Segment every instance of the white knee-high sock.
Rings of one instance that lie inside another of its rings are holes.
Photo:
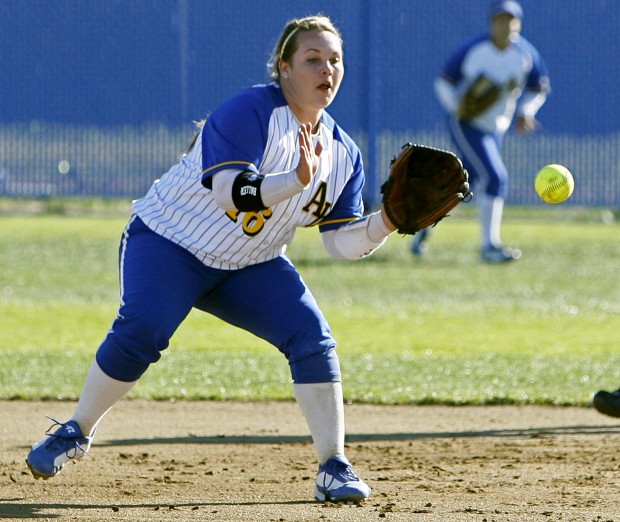
[[[482,246],[493,246],[502,247],[501,234],[501,227],[504,203],[504,198],[497,196],[492,196],[483,193],[477,197],[480,217],[482,241]]]
[[[342,384],[338,382],[328,382],[326,383],[294,384],[294,390],[297,401],[305,417],[312,436],[317,453],[319,463],[322,464],[335,455],[345,456],[344,451],[345,428]]]
[[[95,361],[94,362],[83,386],[82,392],[75,410],[72,420],[78,423],[83,433],[87,435],[92,435],[97,425],[110,408],[130,391],[137,381],[131,382],[124,382],[113,379],[103,372]]]

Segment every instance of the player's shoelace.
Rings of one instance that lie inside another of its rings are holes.
[[[353,470],[351,466],[344,463],[338,460],[334,460],[326,470],[325,468],[325,472],[332,476],[332,478],[337,478],[340,482],[346,483],[360,480]]]
[[[54,424],[44,433],[50,438],[45,442],[45,447],[52,451],[63,449],[69,444],[70,446],[65,449],[65,454],[68,459],[73,459],[79,456],[88,455],[87,449],[86,449],[80,444],[79,439],[84,439],[89,440],[89,438],[83,435],[77,435],[74,437],[69,437],[58,434],[67,423],[63,423],[51,417],[47,416]],[[61,427],[52,433],[52,432],[56,426]]]
[[[329,465],[322,470],[325,474],[325,479],[330,482],[335,479],[344,484],[351,482],[359,482],[360,480],[353,470],[352,466],[338,460],[332,460]]]

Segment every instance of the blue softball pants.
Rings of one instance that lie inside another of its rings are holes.
[[[97,363],[107,375],[117,380],[131,382],[138,380],[151,363],[157,362],[177,328],[193,308],[207,312],[233,325],[248,331],[276,346],[287,358],[294,383],[336,382],[341,380],[340,368],[330,328],[315,299],[289,259],[283,256],[270,261],[236,270],[220,270],[207,267],[188,251],[149,229],[138,217],[134,216],[123,233],[119,250],[120,305],[117,317],[96,354]]]
[[[470,181],[475,193],[478,189],[492,197],[506,197],[508,193],[508,172],[500,152],[505,133],[491,133],[482,131],[454,117],[451,117],[449,127],[451,137],[470,177]]]

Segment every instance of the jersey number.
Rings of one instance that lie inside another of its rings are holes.
[[[267,220],[271,218],[273,211],[269,208],[258,212],[242,212],[238,210],[230,210],[226,211],[226,215],[236,224],[239,219],[239,215],[243,213],[242,227],[245,234],[251,237],[256,235],[261,232]],[[303,208],[304,212],[311,214],[315,218],[315,222],[325,217],[332,206],[327,200],[327,184],[322,182],[318,187],[316,192],[307,205]]]
[[[258,234],[263,228],[266,222],[272,215],[272,210],[269,208],[259,212],[247,212],[243,213],[242,228],[245,234],[252,237]],[[239,216],[242,212],[238,210],[229,210],[225,213],[233,222],[238,223]]]

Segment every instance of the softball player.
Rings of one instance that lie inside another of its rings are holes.
[[[370,254],[382,245],[394,228],[382,210],[363,217],[362,191],[364,176],[361,155],[357,146],[324,109],[335,99],[344,73],[341,34],[327,17],[314,16],[290,21],[283,30],[270,61],[272,84],[251,87],[226,101],[201,124],[193,144],[176,165],[154,183],[146,195],[133,203],[131,218],[123,234],[119,251],[121,300],[117,318],[99,348],[73,416],[32,448],[26,461],[35,477],[49,478],[57,474],[68,460],[80,458],[89,450],[97,425],[106,412],[132,388],[149,366],[157,361],[179,325],[194,306],[273,343],[287,357],[294,383],[294,393],[308,424],[320,460],[314,496],[321,501],[360,501],[370,496],[370,488],[354,474],[344,452],[344,417],[340,367],[330,327],[306,285],[284,252],[298,227],[318,226],[326,250],[335,259],[356,259]]]
[[[440,103],[449,114],[449,130],[459,155],[468,171],[478,205],[482,239],[481,257],[484,262],[493,263],[509,262],[520,257],[520,251],[503,245],[500,232],[505,198],[508,192],[508,173],[500,152],[503,139],[516,114],[516,127],[519,132],[531,132],[537,128],[536,114],[545,101],[550,90],[550,83],[546,64],[537,50],[521,35],[523,13],[520,4],[513,0],[493,2],[490,12],[490,33],[471,40],[460,46],[448,60],[440,76],[436,79],[435,90]],[[467,121],[460,117],[462,96],[481,75],[487,78],[502,89],[498,99],[489,108]],[[412,245],[412,252],[419,255],[425,252],[428,246],[428,228],[414,237]]]

